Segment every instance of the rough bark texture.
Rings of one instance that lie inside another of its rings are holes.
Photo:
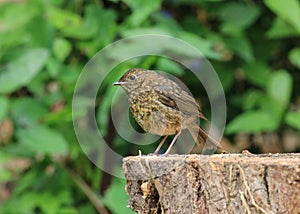
[[[300,154],[247,155],[243,154],[221,154],[208,156],[202,155],[170,155],[165,157],[159,156],[137,156],[124,158],[123,163],[123,167],[127,181],[126,189],[129,195],[129,207],[134,211],[141,213],[178,213],[182,214],[189,213],[278,213],[300,213]]]

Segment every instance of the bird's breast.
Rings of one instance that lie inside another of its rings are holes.
[[[182,129],[182,116],[181,112],[163,105],[158,99],[157,93],[151,93],[140,93],[137,95],[130,95],[128,101],[129,107],[135,119],[140,126],[147,132],[158,135],[171,135]]]

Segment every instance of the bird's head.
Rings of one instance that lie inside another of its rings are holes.
[[[140,68],[133,68],[129,70],[116,82],[112,84],[115,86],[120,86],[128,93],[129,93],[134,90],[138,90],[142,85],[145,80],[150,79],[152,75],[156,75],[157,74],[153,71]]]

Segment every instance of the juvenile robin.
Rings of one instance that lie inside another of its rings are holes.
[[[207,120],[205,116],[201,113],[201,110],[194,98],[185,91],[175,82],[161,75],[155,71],[138,68],[134,68],[129,70],[122,76],[118,82],[113,83],[113,85],[122,87],[127,92],[129,108],[138,124],[147,132],[164,137],[153,154],[157,154],[169,135],[175,135],[170,145],[164,154],[168,154],[183,129],[188,129],[195,141],[200,144],[204,144],[207,140],[220,150],[219,143],[209,136],[202,127],[198,125],[198,118]]]

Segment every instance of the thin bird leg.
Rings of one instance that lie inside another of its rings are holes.
[[[167,150],[164,154],[165,155],[167,155],[170,151],[172,147],[175,143],[177,139],[181,133],[181,130],[177,132],[170,145]]]
[[[166,140],[168,136],[167,135],[163,137],[165,138],[163,138],[158,146],[155,151],[154,154],[158,154],[161,147],[162,147]]]

